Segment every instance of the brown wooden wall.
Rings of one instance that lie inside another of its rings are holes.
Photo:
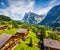
[[[29,33],[29,31],[24,32],[26,33],[16,33],[17,36],[22,37],[26,37]]]

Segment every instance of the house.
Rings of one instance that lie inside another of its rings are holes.
[[[29,32],[29,30],[27,29],[19,29],[16,34],[18,37],[23,37],[24,38],[28,36]]]
[[[7,34],[2,34],[0,37],[0,49],[3,50],[11,50],[15,45],[19,43],[19,38],[18,37]],[[12,47],[11,48],[11,46],[12,46]]]
[[[43,39],[44,50],[49,50],[47,49],[52,50],[60,50],[60,44],[57,40],[47,39]]]
[[[3,30],[8,28],[8,26],[6,25],[2,25],[1,27],[0,25],[0,30]]]

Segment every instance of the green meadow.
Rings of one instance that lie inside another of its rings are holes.
[[[15,35],[18,29],[23,29],[21,28],[29,29],[29,33],[27,39],[26,37],[24,41],[21,37],[20,40],[20,44],[19,44],[13,49],[16,50],[41,50],[41,44],[37,44],[42,41],[41,40],[43,37],[43,39],[46,38],[50,39],[57,40],[60,42],[60,35],[57,34],[57,32],[53,31],[55,29],[48,27],[47,27],[40,25],[32,25],[25,23],[24,23],[17,21],[8,21],[10,22],[2,21],[4,22],[0,21],[0,26],[5,25],[9,26],[8,27],[8,28],[4,30],[0,30],[0,35],[4,34],[5,33],[13,35]],[[29,46],[30,42],[31,39],[29,38],[32,38],[32,42],[33,46],[31,46],[33,47]],[[39,36],[35,33],[40,33],[40,35]],[[12,28],[12,26],[13,26],[13,27]]]
[[[29,34],[25,41],[23,41],[20,37],[20,44],[15,47],[14,50],[34,50],[32,49],[36,50],[39,50],[38,46],[37,48],[37,43],[41,40],[39,39],[38,39],[35,33],[31,31],[29,31]],[[1,30],[0,31],[0,35],[4,34],[5,33],[15,35],[17,30],[19,29],[13,28],[13,29]],[[28,46],[27,43],[28,45],[30,41],[30,37],[32,37],[33,47]]]

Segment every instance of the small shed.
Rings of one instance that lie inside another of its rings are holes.
[[[57,40],[47,39],[43,39],[44,49],[45,50],[47,50],[49,48],[51,50],[60,50],[60,44]]]
[[[18,37],[23,37],[23,38],[28,36],[29,32],[29,30],[27,29],[19,29],[16,34]]]

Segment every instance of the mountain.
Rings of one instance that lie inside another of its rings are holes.
[[[45,15],[39,15],[32,12],[27,12],[29,13],[25,13],[23,20],[23,21],[28,23],[31,24],[37,24],[41,22],[44,18]]]
[[[2,15],[0,15],[0,21],[10,21],[12,19],[10,17]]]
[[[59,24],[60,22],[60,5],[56,5],[58,6],[54,6],[47,14],[43,21],[42,20],[39,24],[47,26],[47,25],[51,25],[52,27],[55,23],[56,26],[58,22]],[[53,25],[52,25],[52,24],[53,24]]]

